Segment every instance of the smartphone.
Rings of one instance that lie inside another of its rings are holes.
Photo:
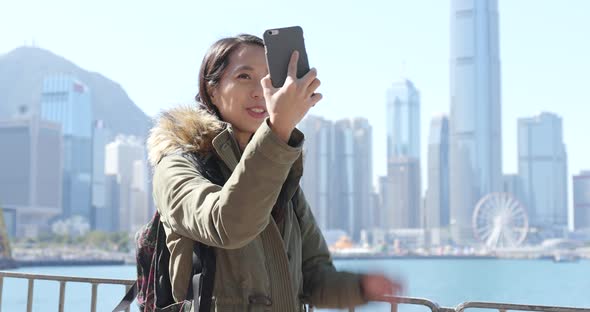
[[[288,65],[292,54],[296,49],[299,53],[297,69],[297,78],[301,78],[310,70],[304,42],[303,31],[300,26],[294,26],[283,28],[269,29],[264,32],[263,37],[265,48],[267,64],[273,86],[276,88],[282,87],[286,79],[288,71]]]

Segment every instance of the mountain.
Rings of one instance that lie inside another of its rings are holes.
[[[120,134],[134,135],[145,138],[152,124],[151,118],[135,105],[120,85],[98,73],[86,71],[64,58],[46,50],[34,47],[21,47],[0,56],[0,119],[7,119],[16,115],[20,106],[26,106],[32,109],[38,108],[40,102],[43,78],[49,75],[59,73],[71,74],[90,88],[92,97],[93,115],[94,120],[103,120],[106,127],[112,130],[113,134]]]

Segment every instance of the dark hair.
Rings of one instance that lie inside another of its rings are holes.
[[[257,36],[246,34],[241,34],[234,37],[229,37],[221,39],[214,43],[209,49],[202,61],[199,73],[199,91],[195,98],[200,106],[216,116],[221,120],[221,116],[217,108],[214,106],[209,93],[211,89],[217,86],[229,63],[231,54],[239,47],[243,45],[251,45],[264,47],[263,40]]]

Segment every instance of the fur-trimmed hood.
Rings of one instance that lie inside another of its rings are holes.
[[[196,105],[191,106],[180,106],[161,112],[156,121],[156,125],[151,130],[147,142],[148,156],[151,166],[154,167],[161,159],[164,155],[180,152],[191,152],[204,153],[212,150],[212,142],[214,138],[226,128],[228,124],[218,119],[217,117]]]

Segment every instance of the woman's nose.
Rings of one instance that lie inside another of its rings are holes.
[[[263,98],[263,90],[261,85],[259,84],[256,85],[258,86],[254,86],[252,91],[251,92],[251,97],[255,99],[259,99]]]

